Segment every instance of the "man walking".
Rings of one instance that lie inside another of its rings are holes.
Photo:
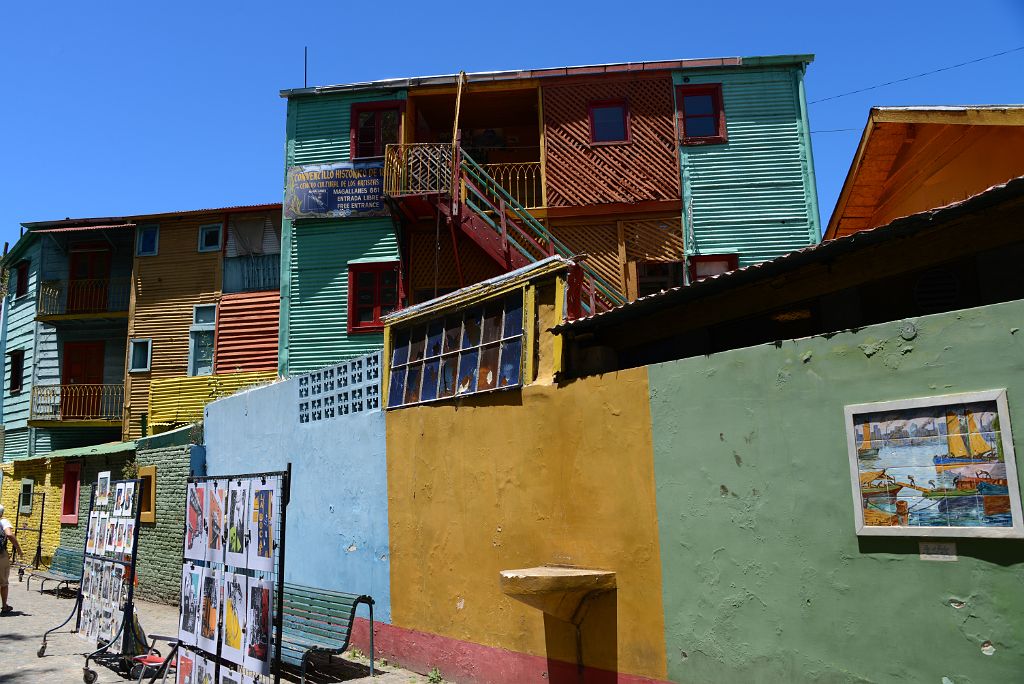
[[[10,613],[14,608],[8,604],[9,578],[13,554],[21,554],[21,548],[15,536],[15,532],[9,520],[4,517],[5,507],[0,503],[0,600],[2,600],[2,607],[0,613],[5,614]]]

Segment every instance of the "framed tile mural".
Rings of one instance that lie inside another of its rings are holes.
[[[857,534],[884,536],[1024,538],[1024,522],[1005,390],[989,391],[845,406],[845,416]]]

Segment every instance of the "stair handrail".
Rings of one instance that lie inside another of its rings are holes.
[[[464,151],[460,149],[460,160],[462,170],[500,197],[515,216],[544,240],[551,244],[556,254],[566,258],[577,256],[563,243],[552,235],[550,231],[541,223],[478,163]],[[580,262],[580,266],[604,297],[614,305],[625,304],[627,300],[604,278],[586,263]]]

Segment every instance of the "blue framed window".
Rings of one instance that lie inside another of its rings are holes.
[[[215,252],[221,249],[222,224],[218,224],[200,225],[199,232],[199,237],[198,252]]]
[[[159,232],[159,226],[155,225],[147,225],[137,227],[137,233],[136,256],[154,256],[158,254]]]

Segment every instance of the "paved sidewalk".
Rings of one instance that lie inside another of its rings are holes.
[[[32,592],[26,591],[24,583],[18,583],[16,573],[12,573],[9,601],[16,611],[0,617],[0,684],[81,683],[85,656],[92,650],[86,642],[70,632],[74,625],[73,621],[49,637],[45,657],[37,657],[43,633],[64,621],[74,606],[74,598],[58,597],[49,591],[41,595],[36,589],[38,582],[32,582]],[[138,601],[137,608],[143,627],[150,634],[175,635],[177,630],[178,607]],[[411,672],[386,667],[384,673],[372,678],[365,676],[367,660],[356,656],[344,680],[350,682],[373,682],[377,684],[404,684],[425,682],[426,678]],[[97,681],[102,684],[129,681],[102,665],[91,666],[100,675]]]

